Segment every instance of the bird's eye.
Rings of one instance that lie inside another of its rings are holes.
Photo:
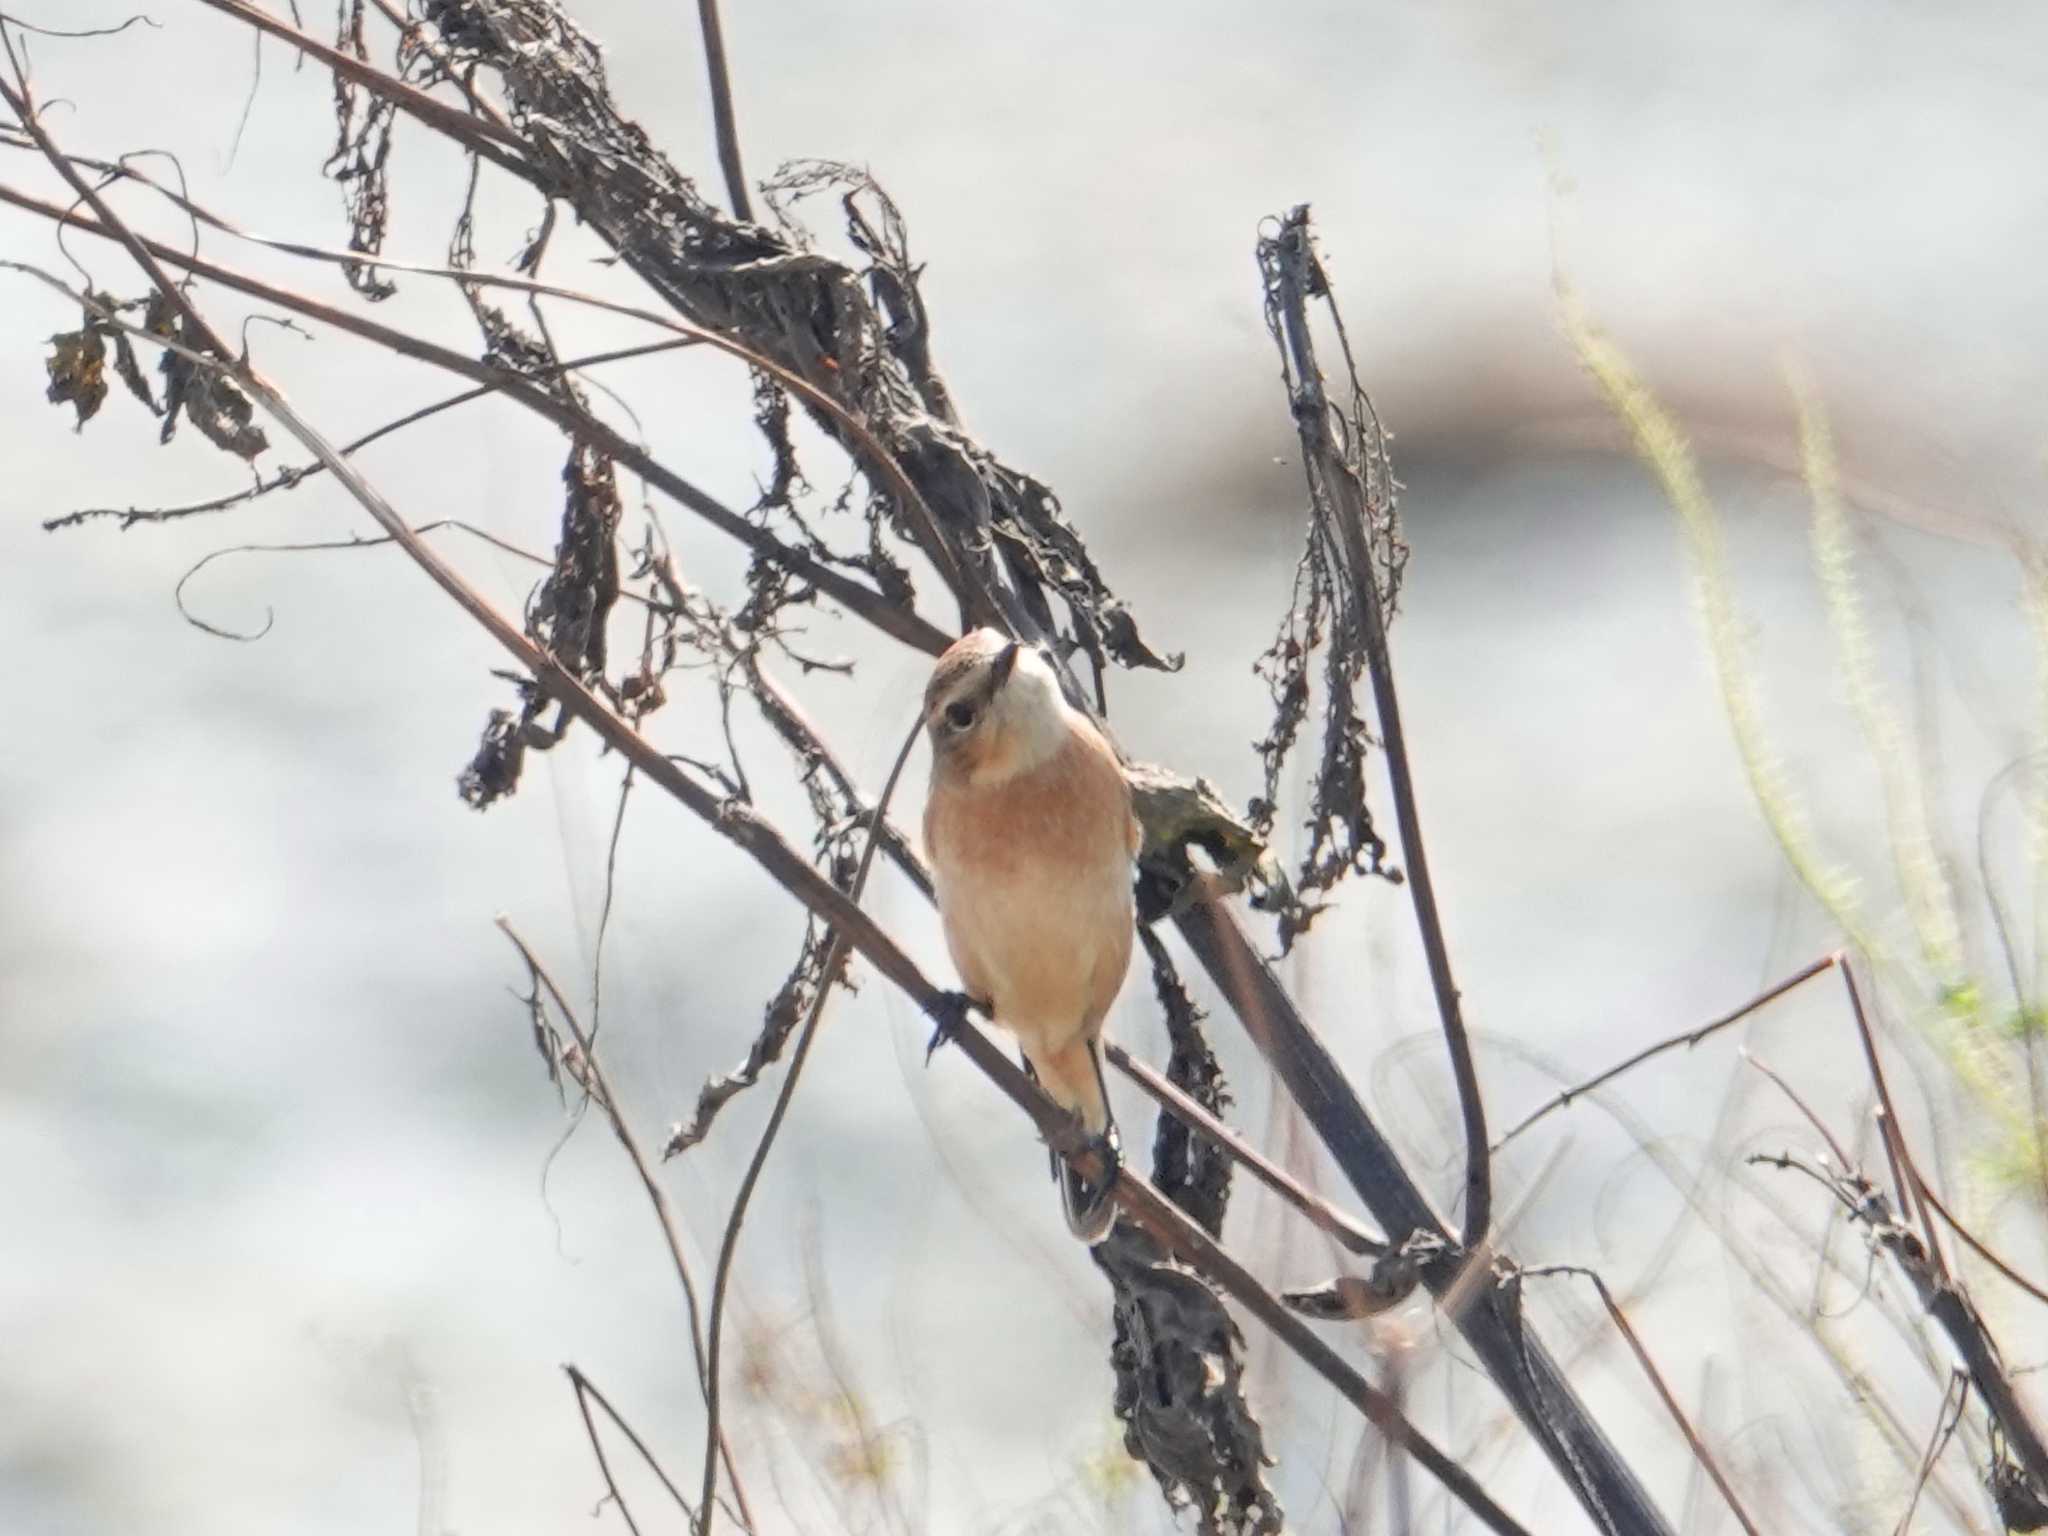
[[[976,709],[970,701],[957,700],[947,705],[944,714],[948,727],[956,731],[963,731],[972,726],[976,717]]]

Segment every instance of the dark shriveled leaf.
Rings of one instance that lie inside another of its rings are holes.
[[[663,1158],[678,1156],[705,1139],[724,1104],[758,1082],[762,1072],[779,1058],[794,1029],[809,1012],[826,980],[826,963],[830,956],[830,929],[814,922],[808,923],[795,966],[764,1011],[763,1026],[749,1046],[744,1062],[732,1072],[713,1077],[702,1086],[690,1121],[673,1125],[663,1149]]]
[[[1283,1512],[1264,1478],[1263,1432],[1243,1390],[1244,1340],[1211,1287],[1166,1256],[1144,1231],[1121,1219],[1091,1254],[1110,1281],[1114,1298],[1113,1411],[1125,1426],[1126,1450],[1150,1468],[1170,1508],[1195,1510],[1200,1531],[1218,1536],[1267,1536],[1284,1528]],[[1152,1177],[1161,1191],[1213,1236],[1220,1234],[1230,1191],[1232,1162],[1222,1151],[1162,1110],[1155,1128]],[[1163,943],[1146,927],[1140,930],[1172,1043],[1167,1078],[1214,1114],[1223,1115],[1231,1100],[1220,1067],[1202,1031],[1202,1015],[1191,1001]]]
[[[1163,942],[1147,927],[1139,932],[1153,970],[1154,985],[1171,1043],[1166,1078],[1219,1119],[1224,1118],[1232,1100],[1219,1063],[1202,1029],[1204,1015],[1191,999]],[[1196,1134],[1182,1120],[1163,1110],[1157,1116],[1154,1135],[1153,1181],[1161,1191],[1215,1238],[1220,1236],[1230,1192],[1233,1161],[1208,1138]]]
[[[48,374],[47,397],[52,404],[71,404],[76,412],[78,430],[98,412],[109,391],[106,378],[107,348],[112,347],[115,373],[134,396],[156,414],[161,412],[142,373],[127,332],[104,315],[143,308],[143,300],[119,301],[103,291],[91,294],[77,331],[57,333],[50,338],[51,354],[45,361]]]
[[[162,442],[172,441],[180,414],[217,447],[251,461],[268,448],[267,436],[254,421],[254,406],[238,387],[218,369],[206,368],[176,351],[164,349],[158,363],[164,382]],[[151,298],[143,326],[155,335],[177,339],[189,352],[205,352],[205,343],[174,311],[161,293]]]
[[[1398,534],[1396,482],[1379,418],[1360,384],[1327,283],[1318,265],[1311,272],[1310,294],[1323,300],[1347,364],[1348,399],[1331,407],[1331,430],[1340,450],[1328,464],[1319,454],[1305,457],[1311,507],[1305,550],[1296,569],[1291,600],[1274,641],[1254,665],[1273,698],[1274,718],[1266,736],[1254,744],[1264,771],[1264,790],[1248,806],[1250,823],[1261,838],[1269,836],[1280,813],[1282,775],[1314,708],[1320,703],[1319,758],[1300,824],[1309,834],[1290,899],[1279,908],[1279,935],[1284,953],[1329,904],[1316,899],[1356,872],[1400,879],[1376,830],[1366,797],[1366,761],[1375,742],[1355,704],[1367,670],[1373,627],[1361,606],[1360,584],[1370,583],[1384,615],[1393,614],[1407,551]],[[1267,318],[1297,412],[1317,410],[1325,385],[1311,389],[1295,378],[1279,312],[1280,243],[1263,236],[1257,249],[1267,291]],[[1374,568],[1363,573],[1350,569],[1341,506],[1326,475],[1340,475],[1355,483],[1367,515],[1363,541]]]
[[[397,107],[383,96],[361,92],[355,84],[338,73],[332,77],[337,139],[322,171],[342,188],[350,226],[349,249],[373,256],[381,253],[388,223],[389,205],[388,166]],[[366,61],[370,58],[364,37],[365,0],[343,0],[338,9],[337,46]],[[377,303],[394,295],[397,287],[368,262],[345,262],[342,270],[351,287],[368,300]]]
[[[114,348],[116,373],[132,395],[149,409],[153,415],[161,416],[164,410],[158,403],[142,369],[128,333],[117,328],[109,328],[111,333],[109,338]]]
[[[75,410],[77,431],[98,412],[108,392],[105,374],[107,348],[101,331],[89,315],[86,324],[78,331],[58,333],[50,337],[51,355],[45,360],[48,373],[47,399],[54,404],[70,404]]]
[[[1243,1384],[1243,1338],[1215,1292],[1199,1277],[1174,1263],[1143,1230],[1122,1221],[1090,1254],[1113,1284],[1115,1332],[1110,1355],[1116,1383],[1113,1409],[1125,1426],[1126,1450],[1151,1469],[1170,1508],[1194,1510],[1203,1536],[1273,1536],[1284,1529],[1284,1514],[1263,1473],[1268,1464],[1261,1426],[1250,1410]]]
[[[1992,1464],[1987,1480],[2001,1521],[2009,1532],[2028,1533],[2048,1530],[2048,1499],[2030,1483],[2024,1471],[2010,1456],[2001,1454]]]
[[[254,422],[254,406],[235,384],[219,372],[204,370],[187,384],[181,397],[187,419],[214,445],[243,459],[253,460],[268,448],[267,435]]]
[[[516,790],[528,748],[545,751],[560,741],[560,729],[545,729],[538,718],[548,698],[532,679],[514,673],[498,672],[516,690],[522,703],[517,713],[495,708],[490,714],[475,755],[458,777],[458,794],[474,809],[482,810]]]
[[[607,658],[607,624],[621,592],[616,537],[622,510],[613,462],[585,442],[574,443],[562,473],[565,497],[554,568],[528,607],[528,632],[574,674],[588,681],[603,677]]]
[[[1021,617],[1053,633],[1052,604],[1065,608],[1062,650],[1083,649],[1098,673],[1111,658],[1127,666],[1173,666],[1149,647],[1046,487],[999,464],[961,430],[929,357],[929,338],[900,216],[862,172],[808,162],[770,181],[807,191],[838,190],[860,265],[842,263],[814,251],[799,227],[736,222],[712,204],[615,106],[600,50],[557,6],[538,0],[424,0],[420,13],[441,35],[437,59],[416,48],[406,58],[415,82],[426,86],[489,74],[524,145],[524,161],[542,192],[569,204],[656,293],[694,323],[723,332],[810,386],[839,410],[802,402],[814,425],[848,453],[874,493],[866,500],[871,552],[888,539],[927,539],[922,523],[873,464],[873,450],[845,425],[849,417],[896,460],[954,549],[1017,594]],[[781,594],[789,602],[811,596],[797,587]]]

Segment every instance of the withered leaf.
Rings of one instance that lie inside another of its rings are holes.
[[[180,353],[166,349],[158,362],[165,384],[160,441],[172,441],[180,412],[216,446],[251,461],[268,447],[267,437],[253,421],[254,407],[237,385],[215,369],[203,369]],[[168,301],[160,293],[151,299],[143,324],[150,333],[167,338],[178,337],[187,348],[197,351],[201,344],[177,318]]]
[[[113,329],[111,337],[115,353],[115,371],[132,395],[140,401],[155,415],[162,415],[162,407],[158,404],[142,370],[136,353],[128,335],[124,330]]]
[[[464,801],[476,809],[483,809],[515,790],[522,770],[525,750],[518,717],[503,709],[493,709],[490,713],[477,752],[458,777],[458,791]]]
[[[52,404],[71,404],[75,409],[77,431],[98,412],[108,392],[105,375],[106,345],[90,315],[78,331],[54,334],[50,339],[52,351],[45,364],[49,375],[47,397]]]
[[[573,672],[587,680],[602,676],[606,663],[606,627],[620,591],[616,535],[622,511],[613,461],[580,439],[574,443],[562,473],[566,493],[554,568],[528,607],[528,633]]]
[[[342,188],[350,226],[349,249],[372,257],[382,252],[388,219],[388,164],[396,115],[395,103],[373,94],[367,97],[339,71],[332,78],[338,138],[322,170]],[[364,37],[365,6],[362,0],[344,0],[338,8],[336,45],[368,63],[371,55]],[[380,302],[396,293],[396,287],[370,262],[346,261],[341,266],[348,284],[370,302]]]
[[[71,403],[76,410],[79,428],[99,410],[109,392],[106,377],[107,345],[112,343],[115,372],[132,394],[156,414],[161,414],[126,331],[102,315],[141,307],[143,300],[120,301],[101,291],[89,295],[93,308],[85,309],[80,329],[51,337],[52,355],[45,361],[50,377],[48,397],[52,403]],[[157,301],[151,301],[152,315]]]
[[[254,408],[247,396],[231,381],[221,374],[209,371],[186,388],[184,402],[187,417],[198,430],[217,446],[248,460],[252,460],[268,448],[267,436],[253,421]]]

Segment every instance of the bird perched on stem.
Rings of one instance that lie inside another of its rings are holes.
[[[1027,1069],[1052,1099],[1076,1116],[1103,1158],[1106,1176],[1091,1182],[1054,1153],[1052,1163],[1071,1230],[1090,1244],[1105,1237],[1115,1216],[1110,1191],[1120,1155],[1102,1074],[1098,1035],[1128,969],[1133,939],[1133,862],[1140,842],[1130,788],[1113,749],[1085,714],[1068,704],[1048,658],[986,627],[965,635],[938,660],[926,691],[923,713],[934,757],[923,831],[949,951],[971,999],[1018,1039]]]

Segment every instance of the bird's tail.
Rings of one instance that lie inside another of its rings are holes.
[[[1080,1040],[1033,1072],[1056,1101],[1076,1114],[1090,1135],[1099,1139],[1112,1161],[1104,1176],[1090,1180],[1056,1151],[1049,1152],[1052,1176],[1059,1189],[1067,1224],[1076,1237],[1092,1246],[1106,1238],[1114,1222],[1117,1208],[1112,1193],[1121,1144],[1109,1107],[1098,1041]]]
[[[1051,1156],[1054,1177],[1060,1188],[1066,1221],[1074,1236],[1091,1246],[1105,1240],[1114,1224],[1117,1208],[1112,1192],[1114,1178],[1091,1182],[1055,1151]],[[1113,1122],[1106,1134],[1112,1147],[1119,1143]]]

